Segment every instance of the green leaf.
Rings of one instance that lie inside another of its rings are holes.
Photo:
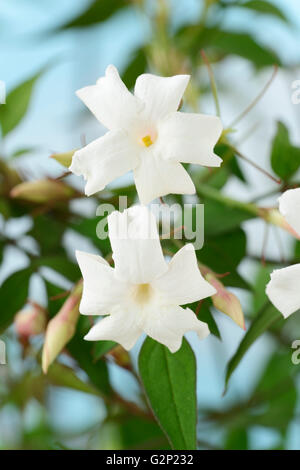
[[[237,367],[252,344],[277,321],[282,318],[280,313],[274,308],[272,304],[267,303],[263,308],[257,315],[253,321],[247,332],[243,338],[236,352],[229,362],[227,366],[225,384],[225,392],[230,378]]]
[[[72,261],[67,258],[65,254],[61,255],[44,256],[37,258],[32,265],[41,267],[44,266],[48,267],[59,273],[68,279],[74,282],[81,278],[80,268],[79,270],[78,264],[73,263]]]
[[[43,279],[44,281],[47,293],[48,305],[48,311],[50,318],[53,318],[58,312],[62,306],[68,295],[67,293],[64,297],[65,290],[53,284],[47,280]]]
[[[34,371],[26,371],[22,376],[17,378],[13,383],[12,381],[10,392],[6,399],[8,402],[12,402],[23,408],[28,402],[34,398],[42,403],[44,398],[45,384],[44,378],[41,374],[37,375]],[[1,406],[5,405],[1,399]]]
[[[61,245],[64,232],[66,226],[61,221],[56,219],[54,215],[49,214],[45,214],[34,217],[33,222],[33,226],[27,234],[31,236],[36,240],[40,247],[41,253],[43,255],[48,255],[54,253],[57,255],[58,253],[64,254],[64,251]]]
[[[169,449],[170,447],[166,438],[162,431],[156,422],[148,421],[139,417],[131,416],[124,420],[121,425],[119,431],[120,432],[124,449],[152,449]]]
[[[87,319],[81,317],[78,322],[76,332],[74,336],[67,346],[68,350],[88,376],[91,382],[102,395],[108,395],[111,391],[111,387],[109,381],[108,369],[106,363],[102,360],[93,363],[93,343],[84,340],[84,336],[87,331],[86,324]]]
[[[246,253],[246,237],[245,233],[240,227],[232,231],[220,234],[216,236],[211,236],[206,240],[203,248],[198,251],[199,259],[205,264],[206,264],[214,270],[221,274],[227,271],[229,271],[236,268],[244,257]]]
[[[250,61],[257,69],[271,66],[275,64],[280,65],[281,61],[275,52],[257,42],[251,34],[241,32],[221,30],[215,27],[209,28],[204,28],[198,24],[181,28],[177,33],[175,39],[179,47],[194,60],[197,56],[200,49],[206,49],[215,61],[229,55],[236,55]]]
[[[69,367],[56,362],[49,367],[46,378],[51,384],[56,386],[70,388],[79,391],[99,396],[98,390],[91,385],[83,381],[75,374],[74,370]]]
[[[32,273],[32,268],[26,268],[21,270],[14,273],[4,281],[0,288],[0,303],[1,307],[0,324],[0,333],[4,331],[12,322],[17,311],[23,307],[27,300],[30,277]]]
[[[99,360],[100,359],[107,353],[112,349],[117,346],[117,343],[116,342],[107,340],[108,341],[99,341],[95,342],[93,349],[93,357],[95,361]]]
[[[239,56],[250,61],[258,68],[280,64],[280,58],[272,51],[258,43],[250,34],[239,32],[217,30],[212,39],[211,44],[214,48],[226,54],[230,54]]]
[[[5,246],[5,242],[0,239],[0,264],[2,263],[4,252]]]
[[[215,148],[215,153],[222,158],[223,162],[221,168],[215,169],[217,174],[222,168],[226,168],[232,175],[234,175],[243,182],[246,183],[246,179],[241,168],[237,157],[234,152],[234,149],[229,145],[225,143],[218,143]],[[211,185],[211,178],[208,179]]]
[[[277,131],[272,144],[271,158],[271,162],[272,168],[276,174],[284,180],[288,180],[299,169],[300,163],[300,148],[293,146],[290,141],[288,129],[286,127],[280,120],[277,124]]]
[[[294,255],[295,259],[299,260],[300,262],[300,242],[299,240],[295,240],[294,251]]]
[[[10,132],[18,125],[25,115],[28,109],[32,95],[33,89],[38,79],[41,75],[41,71],[22,83],[9,93],[6,99],[6,104],[0,106],[0,123],[2,131],[2,137],[6,136]]]
[[[108,212],[103,216],[99,216],[91,218],[87,218],[75,220],[69,227],[87,238],[92,241],[96,248],[100,250],[102,255],[104,256],[108,255],[111,251],[111,247],[110,242],[108,236],[104,239],[100,239],[97,234],[99,224],[103,224],[105,231],[109,230],[108,229],[107,222],[107,218]]]
[[[205,201],[204,210],[205,237],[214,236],[226,233],[231,232],[239,227],[241,223],[254,217],[247,212],[235,208],[227,207],[220,203],[215,201]]]
[[[260,13],[269,15],[274,16],[284,21],[285,22],[289,23],[289,21],[286,16],[281,9],[280,9],[272,3],[268,1],[264,0],[249,0],[245,2],[237,4],[236,6],[253,10]]]
[[[141,49],[136,50],[133,55],[130,62],[122,73],[122,77],[123,81],[127,87],[129,89],[133,88],[136,80],[138,76],[146,72],[147,66],[147,60],[145,52],[143,48],[139,48]]]
[[[212,235],[212,236],[231,231],[237,228],[245,221],[257,216],[252,205],[246,203],[244,204],[238,201],[234,201],[235,205],[233,207],[233,200],[228,198],[214,188],[201,184],[197,185],[197,191],[201,198],[201,202],[205,204],[204,208],[205,230],[205,237]]]
[[[227,436],[225,445],[225,449],[228,450],[247,450],[248,448],[248,438],[247,429],[237,428],[236,429],[230,430]]]
[[[174,449],[196,449],[196,430],[197,414],[196,391],[196,362],[194,354],[188,342],[184,339],[180,350],[173,354],[164,346],[150,338],[148,336],[142,346],[139,357],[139,370],[147,396],[156,417]]]
[[[206,265],[218,274],[230,273],[221,279],[222,283],[227,286],[238,287],[246,289],[250,288],[249,284],[237,273],[237,267],[244,257],[246,253],[246,236],[244,232],[240,227],[235,230],[227,233],[223,233],[215,236],[206,237],[203,248],[196,252],[197,257],[200,262]]]
[[[59,30],[63,30],[72,28],[83,27],[87,27],[99,23],[103,23],[118,11],[130,5],[130,0],[94,0],[81,14],[69,22],[59,27]]]
[[[274,268],[274,266],[264,266],[260,265],[254,279],[253,298],[253,312],[254,314],[260,310],[263,306],[267,300],[267,297],[265,292],[266,286],[270,279],[270,275]]]
[[[11,159],[20,157],[27,154],[35,152],[38,149],[35,147],[29,147],[25,148],[21,148],[15,151],[11,154]]]
[[[279,428],[283,431],[286,429],[294,415],[295,408],[297,403],[297,392],[293,377],[295,367],[291,360],[290,352],[275,352],[268,362],[266,367],[258,383],[254,392],[254,396],[257,396],[259,400],[265,400],[269,406],[263,409],[260,415],[257,413],[254,419],[256,424],[264,426]]]
[[[197,312],[197,318],[207,324],[211,333],[212,334],[216,336],[217,338],[221,339],[221,335],[218,327],[210,310],[210,307],[213,305],[209,297],[208,299],[204,299],[201,304],[201,306],[198,312],[197,311],[197,309],[199,302],[197,302],[188,305],[189,308],[196,313]]]
[[[218,170],[211,173],[210,174],[210,169],[205,168],[204,171],[206,171],[208,176],[209,176],[209,185],[217,189],[221,189],[227,182],[229,177],[230,177],[230,173],[229,169],[226,165],[222,165],[222,167],[217,169]]]
[[[231,170],[233,175],[234,175],[241,181],[245,183],[247,183],[247,181],[242,169],[238,160],[234,155],[230,162],[229,161],[229,166]]]

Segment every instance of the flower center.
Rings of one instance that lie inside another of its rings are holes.
[[[150,135],[147,135],[143,137],[142,140],[143,144],[147,147],[151,146],[153,143]]]
[[[146,284],[139,284],[134,287],[133,292],[133,298],[136,303],[140,304],[144,304],[148,303],[153,294],[153,289],[150,284],[144,283]]]

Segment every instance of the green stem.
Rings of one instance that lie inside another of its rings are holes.
[[[203,184],[196,184],[196,189],[198,194],[203,197],[219,202],[227,207],[239,209],[245,211],[254,216],[259,217],[263,217],[263,210],[252,203],[248,203],[236,200],[226,196],[216,189],[210,186]]]
[[[271,77],[268,81],[267,83],[258,95],[253,101],[254,102],[250,103],[245,110],[230,123],[228,127],[232,128],[233,127],[243,119],[256,105],[264,95],[273,81],[276,75],[278,70],[278,66],[274,64],[274,69]]]
[[[224,139],[224,143],[226,143],[236,155],[240,158],[244,160],[256,169],[262,173],[276,183],[281,185],[282,183],[283,182],[279,179],[270,174],[269,172],[262,168],[243,154],[226,140],[227,139]]]

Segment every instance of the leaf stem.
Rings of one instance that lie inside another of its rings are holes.
[[[251,165],[256,169],[262,173],[273,181],[278,184],[282,184],[282,183],[281,179],[279,179],[270,174],[269,172],[258,165],[243,154],[237,149],[233,146],[227,142],[226,142],[229,146],[236,154],[237,156],[245,161]]]
[[[264,95],[272,83],[276,76],[278,69],[278,65],[274,64],[273,72],[270,78],[259,94],[257,96],[246,108],[243,112],[238,115],[229,125],[228,127],[231,128],[233,127],[245,117],[256,105]]]

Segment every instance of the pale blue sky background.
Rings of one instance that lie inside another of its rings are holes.
[[[42,32],[75,16],[90,2],[83,0],[42,0],[0,0],[0,79],[6,81],[8,90],[54,59],[58,61],[40,80],[36,88],[30,110],[22,123],[1,145],[1,151],[7,154],[19,148],[35,145],[39,150],[34,154],[20,159],[18,163],[33,179],[46,171],[54,175],[61,174],[61,168],[47,157],[54,151],[62,151],[77,147],[80,143],[80,135],[84,133],[88,142],[104,131],[95,120],[86,113],[74,93],[76,89],[94,82],[110,62],[121,68],[125,65],[129,54],[149,36],[149,23],[133,12],[124,11],[102,26],[97,26],[85,31],[70,31],[48,37]],[[249,384],[254,384],[259,370],[263,368],[265,361],[275,346],[269,338],[261,338],[249,352],[233,378],[229,392],[225,398],[221,398],[224,381],[224,364],[235,350],[243,334],[237,326],[220,314],[215,315],[223,336],[222,344],[213,337],[199,343],[193,334],[189,336],[197,354],[199,383],[198,391],[200,406],[206,405],[223,407],[237,397],[246,396],[250,393]],[[240,126],[240,136],[258,120],[258,128],[253,137],[243,144],[242,150],[263,166],[267,166],[266,159],[276,119],[281,118],[291,126],[294,140],[299,142],[300,107],[291,106],[290,89],[292,80],[300,78],[300,68],[298,67],[291,73],[280,72],[275,83],[253,113]],[[240,11],[224,19],[225,25],[238,29],[242,27],[255,33],[260,40],[276,48],[285,60],[295,64],[300,63],[300,9],[299,0],[277,0],[277,4],[283,6],[295,24],[294,30],[289,32],[280,21],[258,20],[248,21],[249,15],[242,15]],[[225,122],[229,122],[257,93],[272,71],[265,71],[255,78],[252,69],[238,58],[225,63],[217,75],[233,90],[220,98]],[[60,429],[84,426],[96,422],[103,417],[103,408],[98,399],[82,394],[58,389],[49,396],[52,423]],[[252,184],[246,191],[237,181],[225,188],[228,193],[247,199],[253,194],[264,192],[269,183],[250,168],[244,166]],[[173,0],[174,22],[192,20],[201,4],[200,0]],[[273,431],[259,428],[252,433],[252,447],[264,448],[276,442],[277,436]],[[249,236],[249,249],[253,252],[259,251],[257,240],[262,233],[262,226],[258,223],[250,223],[246,226]],[[122,380],[116,368],[112,368],[111,373],[115,384],[125,394],[131,396],[136,386],[127,380]],[[18,252],[13,251],[5,258],[9,262],[8,271],[25,262]],[[296,425],[290,429],[290,448],[299,448],[300,431]],[[5,422],[6,434],[13,427],[14,418],[8,413],[0,418],[0,437]],[[252,267],[249,263],[241,268],[246,276],[251,277]],[[38,411],[33,407],[27,416],[29,426]],[[209,99],[203,103],[205,110],[213,112],[213,102]],[[33,294],[39,297],[39,285],[37,281]],[[268,254],[274,254],[274,245],[271,241]],[[218,443],[218,436],[208,436],[213,439]],[[247,306],[247,297],[243,301]]]

